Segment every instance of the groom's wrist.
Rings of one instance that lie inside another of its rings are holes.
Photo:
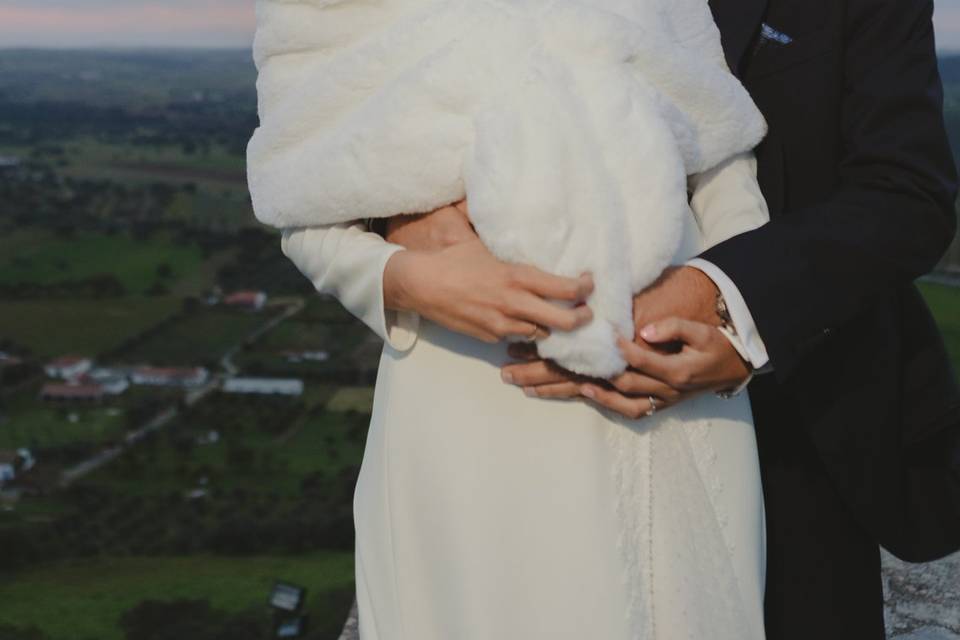
[[[718,327],[722,323],[716,312],[715,301],[718,289],[712,280],[702,272],[692,267],[681,266],[668,268],[655,283],[639,293],[634,298],[634,318],[637,331],[651,323],[670,317],[677,317]]]

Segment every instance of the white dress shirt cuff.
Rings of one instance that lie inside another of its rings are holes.
[[[734,328],[739,339],[739,343],[732,341],[733,345],[745,360],[751,363],[757,373],[765,373],[771,370],[769,355],[756,327],[754,320],[742,295],[732,280],[719,268],[711,262],[698,258],[694,258],[686,263],[686,265],[700,270],[712,280],[720,291],[726,303]]]

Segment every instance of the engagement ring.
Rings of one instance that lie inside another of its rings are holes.
[[[646,413],[647,416],[653,416],[657,411],[657,399],[651,395],[648,399],[651,407]]]

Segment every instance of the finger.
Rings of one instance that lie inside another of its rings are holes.
[[[567,399],[576,398],[580,396],[579,384],[575,382],[566,382],[562,383],[525,387],[524,391],[528,396],[549,399]]]
[[[632,368],[648,376],[668,384],[686,365],[686,359],[679,355],[664,354],[644,347],[621,337],[618,341],[618,345],[624,358]]]
[[[715,327],[705,324],[676,317],[672,317],[657,322],[651,323],[640,330],[640,337],[650,343],[661,343],[677,341],[692,345],[701,345],[708,341]]]
[[[509,297],[506,312],[515,318],[534,323],[540,326],[566,331],[570,331],[587,324],[593,319],[593,314],[591,309],[585,305],[581,305],[571,308],[549,302],[531,293],[523,291],[515,293]]]
[[[669,401],[678,398],[681,392],[662,381],[633,370],[628,371],[610,380],[610,384],[618,391],[629,396],[655,396]]]
[[[620,414],[630,419],[641,419],[650,415],[652,404],[649,398],[635,398],[626,396],[619,392],[605,389],[596,385],[581,385],[581,394],[596,404]],[[663,409],[668,404],[658,397],[657,410]]]
[[[501,325],[499,335],[503,338],[522,338],[526,340],[532,340],[540,338],[544,333],[542,328],[536,324],[523,321],[507,320]]]
[[[520,386],[540,386],[548,384],[556,384],[576,380],[572,374],[543,360],[533,362],[508,365],[501,369],[501,375],[504,382]]]
[[[572,302],[582,302],[593,292],[594,286],[593,279],[590,274],[584,274],[577,278],[569,278],[550,274],[529,265],[515,265],[513,269],[513,276],[516,280],[518,285],[542,298],[547,298]]]

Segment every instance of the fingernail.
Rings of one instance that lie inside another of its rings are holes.
[[[501,375],[503,381],[508,384],[514,384],[514,376],[510,371],[506,370],[502,370]]]
[[[591,387],[587,386],[583,386],[580,390],[582,395],[590,399],[595,399],[596,395],[595,390]]]
[[[537,397],[537,392],[535,388],[531,387],[524,387],[523,391],[527,396],[532,397]]]
[[[656,338],[656,331],[654,325],[648,325],[641,330],[641,336],[646,340],[650,340]]]

